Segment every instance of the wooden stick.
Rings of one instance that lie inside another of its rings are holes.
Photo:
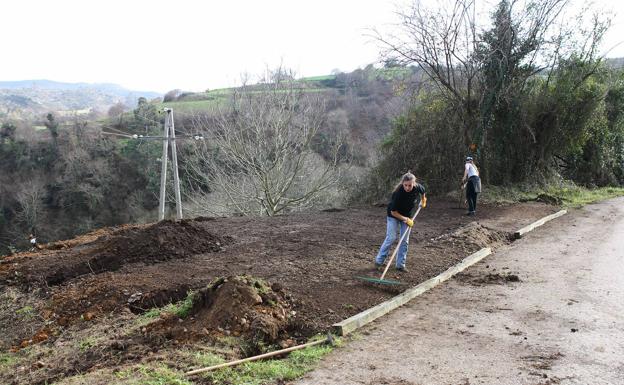
[[[318,345],[324,343],[332,343],[333,341],[331,334],[328,334],[328,337],[325,339],[312,342],[280,350],[267,353],[252,357],[250,357],[216,365],[204,368],[194,370],[184,373],[188,376],[210,371],[221,368],[233,366],[243,363],[257,360],[274,356],[291,352],[297,350],[312,346]]]
[[[403,235],[400,239],[391,257],[387,263],[386,268],[385,268],[383,273],[380,278],[380,280],[383,280],[390,266],[400,247],[402,242],[405,238],[407,236],[408,236],[411,231],[411,227],[409,227],[407,231],[405,231]],[[420,202],[418,208],[414,216],[410,219],[413,221],[416,217],[421,209],[421,205]]]
[[[517,239],[521,238],[525,234],[529,232],[551,220],[563,215],[567,213],[567,210],[561,210],[556,213],[546,216],[531,224],[526,226],[519,230],[514,233],[514,237]]]

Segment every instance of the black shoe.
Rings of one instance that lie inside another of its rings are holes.
[[[398,272],[407,273],[408,271],[406,267],[397,267],[396,269]]]

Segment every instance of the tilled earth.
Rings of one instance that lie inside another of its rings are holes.
[[[456,202],[432,200],[418,217],[411,238],[406,273],[397,273],[392,265],[388,278],[399,280],[405,284],[397,288],[382,287],[359,280],[357,276],[377,277],[382,273],[373,269],[373,259],[385,235],[385,207],[365,207],[296,214],[271,218],[206,218],[105,229],[71,240],[48,245],[42,251],[6,257],[0,264],[0,325],[3,331],[0,340],[0,352],[31,350],[26,366],[0,364],[0,383],[41,384],[104,368],[117,368],[129,362],[144,362],[160,352],[182,346],[216,346],[226,337],[241,338],[241,347],[232,353],[233,358],[254,354],[270,346],[289,346],[330,328],[333,324],[394,296],[400,291],[431,278],[480,248],[509,242],[511,232],[557,210],[555,206],[532,202],[506,206],[481,205],[477,217],[465,217]],[[144,322],[146,311],[190,298],[189,315],[163,314],[154,321]],[[187,298],[190,289],[196,294]]]

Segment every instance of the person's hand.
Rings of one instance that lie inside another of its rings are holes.
[[[421,199],[421,207],[424,208],[425,208],[427,204],[427,200],[426,196],[423,196]]]
[[[414,223],[412,219],[408,218],[406,218],[405,223],[408,225],[406,226],[412,227]]]

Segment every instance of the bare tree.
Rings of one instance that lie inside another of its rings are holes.
[[[45,185],[40,179],[30,179],[22,184],[16,195],[16,200],[19,204],[19,208],[16,214],[18,221],[22,223],[28,232],[36,231],[43,218],[44,210]]]
[[[406,65],[416,64],[445,98],[462,114],[465,125],[463,132],[466,142],[469,142],[469,129],[475,125],[475,93],[479,72],[479,64],[475,57],[478,46],[479,38],[475,19],[476,5],[474,0],[446,0],[434,7],[426,7],[421,0],[415,0],[406,12],[399,12],[400,24],[396,34],[383,35],[374,29],[374,37],[383,45],[382,56],[384,60]]]
[[[203,132],[206,140],[194,147],[194,159],[188,163],[186,171],[191,179],[191,185],[198,187],[187,198],[205,213],[256,215],[274,215],[310,205],[320,195],[338,181],[339,173],[341,140],[332,140],[329,160],[321,158],[313,149],[314,140],[322,125],[325,114],[323,101],[319,95],[308,93],[298,87],[288,72],[280,77],[271,72],[271,81],[252,86],[243,86],[235,92],[228,106],[211,118],[197,116],[195,120],[195,130]],[[206,186],[210,189],[210,193],[206,193]]]
[[[483,168],[487,174],[489,169],[503,169],[509,172],[509,164],[497,164],[496,158],[509,159],[512,164],[516,159],[505,155],[508,150],[518,148],[515,144],[527,136],[539,141],[537,132],[526,123],[518,106],[523,97],[527,97],[529,80],[552,73],[562,61],[574,57],[587,62],[595,59],[598,45],[609,22],[588,12],[573,19],[565,13],[571,0],[499,0],[488,24],[481,24],[476,16],[480,5],[477,0],[444,0],[435,4],[419,0],[415,0],[406,12],[399,12],[400,24],[397,33],[384,35],[376,31],[374,36],[384,47],[382,54],[385,61],[397,61],[403,64],[417,64],[459,118],[462,127],[454,128],[454,135],[462,136],[465,146],[476,152],[485,163]],[[593,72],[592,67],[579,81],[585,81]],[[589,25],[583,21],[589,17],[593,17]]]

